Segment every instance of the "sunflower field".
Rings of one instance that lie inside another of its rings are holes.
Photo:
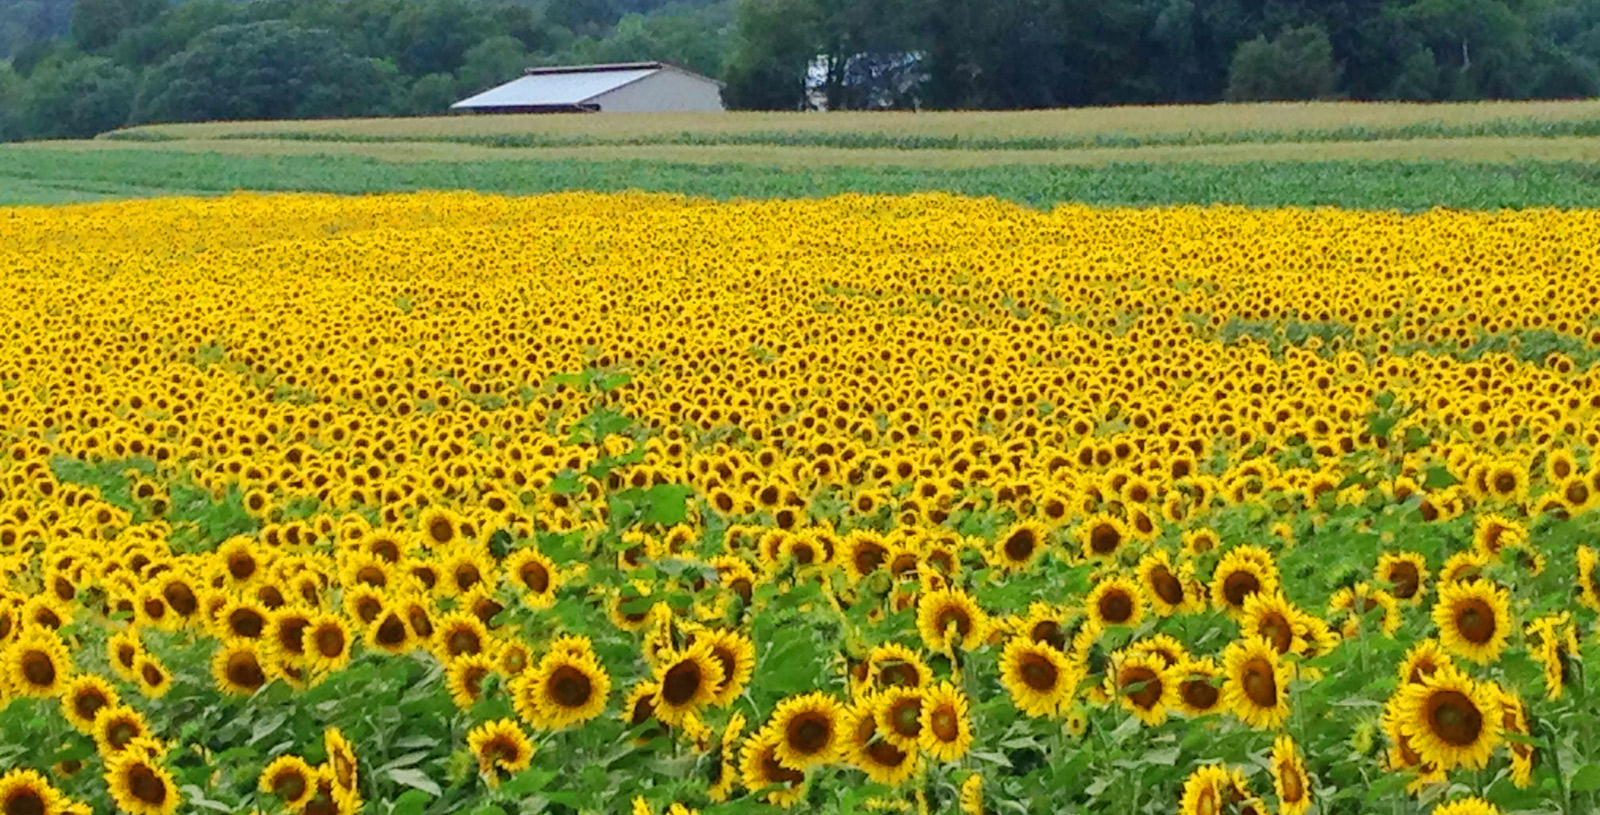
[[[1117,813],[1203,815],[1590,813],[1600,810],[1599,686],[1586,672],[1600,600],[1600,211],[1393,213],[1319,209],[1025,207],[940,194],[720,203],[666,195],[576,193],[525,198],[429,193],[365,197],[247,195],[0,211],[0,815],[254,813],[413,815],[549,813]]]

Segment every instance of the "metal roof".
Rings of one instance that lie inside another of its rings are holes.
[[[660,71],[662,67],[658,64],[649,67],[614,66],[591,66],[573,69],[541,69],[458,102],[450,107],[456,109],[469,108],[574,106]]]

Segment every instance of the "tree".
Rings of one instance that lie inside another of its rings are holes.
[[[1263,36],[1241,44],[1236,51],[1229,73],[1226,98],[1231,101],[1302,100],[1332,98],[1338,85],[1340,70],[1334,61],[1332,47],[1327,34],[1319,25],[1284,30],[1270,42]]]
[[[464,0],[427,0],[427,2],[404,4],[392,19],[388,34],[389,47],[402,71],[414,77],[432,73],[454,73],[462,66],[467,50],[490,35],[489,22],[478,3]]]
[[[0,63],[0,142],[16,139],[23,137],[21,114],[26,104],[27,83],[8,64]]]
[[[806,105],[806,74],[808,65],[817,52],[814,43],[815,8],[809,0],[739,0],[736,12],[733,42],[724,73],[727,86],[723,99],[730,107],[751,109],[798,110]]]
[[[216,27],[197,38],[188,48],[147,73],[135,106],[134,118],[139,122],[298,118],[365,114],[382,108],[388,94],[378,70],[371,62],[352,55],[335,37],[326,31],[301,29],[281,20]]]
[[[29,81],[19,130],[29,138],[86,138],[126,125],[136,85],[133,73],[105,58],[79,55],[67,58],[53,58],[35,68]]]
[[[420,77],[411,87],[405,107],[405,113],[420,115],[435,115],[448,112],[449,106],[461,98],[456,80],[452,75],[444,73],[436,73]]]
[[[509,35],[499,35],[485,40],[474,46],[466,52],[463,65],[459,73],[459,85],[463,89],[473,93],[498,85],[520,76],[529,65],[529,56],[521,41]]]
[[[126,31],[151,21],[160,15],[167,7],[166,0],[76,0],[72,10],[70,28],[72,37],[77,47],[85,51],[96,51],[110,46]]]

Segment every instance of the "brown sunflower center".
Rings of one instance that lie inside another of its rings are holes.
[[[455,536],[455,531],[449,520],[441,517],[433,519],[428,526],[428,534],[433,541],[439,544],[449,543]]]
[[[47,809],[44,801],[39,791],[27,787],[23,787],[9,794],[3,803],[3,812],[7,815],[46,815]]]
[[[1183,600],[1183,589],[1181,583],[1165,565],[1157,565],[1152,570],[1149,576],[1149,582],[1152,592],[1164,602],[1170,605],[1180,605]]]
[[[948,706],[942,706],[935,709],[930,716],[930,727],[937,740],[948,743],[958,740],[960,719],[955,710]]]
[[[909,663],[896,660],[887,663],[880,667],[879,676],[880,682],[886,686],[917,687],[920,683],[920,675],[917,669]]]
[[[940,609],[935,619],[937,630],[941,632],[947,631],[953,624],[958,635],[964,638],[969,634],[972,628],[972,620],[966,610],[958,605],[948,605]]]
[[[662,683],[662,696],[667,703],[675,707],[689,704],[699,692],[704,679],[703,673],[698,663],[692,659],[685,659],[676,664],[664,675]]]
[[[1432,694],[1428,701],[1428,722],[1433,733],[1448,744],[1458,747],[1474,744],[1480,736],[1484,723],[1482,713],[1468,696],[1458,691],[1444,690]]]
[[[1403,600],[1408,600],[1415,596],[1420,587],[1420,575],[1415,564],[1408,562],[1395,563],[1390,569],[1388,577],[1393,587],[1393,592],[1396,597]]]
[[[1279,765],[1279,773],[1283,791],[1282,795],[1283,803],[1298,803],[1304,798],[1304,783],[1297,768],[1287,762]]]
[[[256,689],[265,684],[265,675],[262,668],[254,655],[250,653],[239,653],[229,657],[226,666],[226,675],[232,684],[252,690]]]
[[[1293,642],[1293,631],[1291,623],[1276,611],[1265,616],[1258,625],[1258,629],[1261,636],[1268,640],[1280,654],[1287,654],[1291,649]]]
[[[804,774],[785,766],[779,762],[774,751],[769,747],[762,757],[762,765],[763,775],[774,784],[794,785],[803,782],[805,778]]]
[[[891,708],[888,718],[889,724],[897,735],[908,738],[914,738],[920,733],[921,725],[921,699],[917,697],[908,697],[897,701]]]
[[[25,652],[21,660],[21,672],[25,680],[31,685],[38,687],[50,687],[55,683],[58,673],[53,661],[47,653],[39,650],[30,650]]]
[[[1239,570],[1231,573],[1225,577],[1223,584],[1223,595],[1230,606],[1241,607],[1248,597],[1259,592],[1261,588],[1260,580],[1252,573],[1244,570]]]
[[[520,572],[521,579],[530,591],[541,594],[547,591],[550,585],[550,578],[549,573],[545,566],[537,562],[531,562],[523,566]]]
[[[342,630],[335,626],[324,626],[317,630],[314,637],[316,649],[321,656],[328,658],[335,658],[343,654],[346,644],[346,638]]]
[[[1098,601],[1098,609],[1101,616],[1107,623],[1117,624],[1126,623],[1132,616],[1134,608],[1133,598],[1123,591],[1115,589],[1104,593]]]
[[[496,736],[484,745],[483,754],[486,759],[506,764],[516,763],[520,754],[519,746],[509,736],[501,734]]]
[[[390,612],[379,625],[375,635],[375,640],[381,645],[392,648],[403,644],[407,638],[407,628],[397,615]]]
[[[247,553],[238,552],[227,558],[227,567],[234,580],[244,581],[250,578],[256,570],[257,566],[254,558]]]
[[[465,629],[461,629],[452,632],[447,639],[447,650],[453,656],[458,656],[464,654],[478,654],[482,648],[482,643],[476,632]]]
[[[1484,644],[1492,639],[1496,631],[1496,619],[1494,611],[1485,601],[1475,598],[1463,603],[1457,607],[1455,616],[1456,628],[1462,637],[1475,644]]]
[[[1031,654],[1024,656],[1018,669],[1018,675],[1025,684],[1032,689],[1039,692],[1045,692],[1053,690],[1059,682],[1059,670],[1053,662],[1037,654]]]
[[[1144,666],[1133,666],[1124,669],[1119,677],[1121,686],[1129,699],[1136,707],[1146,710],[1153,709],[1161,700],[1163,693],[1163,686],[1160,676],[1154,671]]]
[[[1220,692],[1211,682],[1205,679],[1191,679],[1180,684],[1180,694],[1184,702],[1190,709],[1203,711],[1212,709],[1217,703],[1220,697]]]
[[[1507,495],[1513,492],[1516,488],[1517,484],[1517,480],[1514,474],[1507,472],[1501,472],[1496,474],[1493,480],[1493,487],[1496,492],[1502,495]]]
[[[90,688],[79,692],[73,699],[73,706],[76,713],[79,717],[87,721],[92,721],[98,711],[108,705],[108,699],[99,689]]]
[[[793,750],[804,755],[813,755],[825,749],[832,740],[832,724],[826,713],[814,711],[800,714],[790,721],[786,729],[786,740]]]
[[[865,752],[872,762],[884,767],[898,767],[909,758],[909,754],[887,741],[881,739],[868,745]]]
[[[593,694],[593,683],[589,676],[578,668],[568,665],[557,668],[551,675],[548,684],[550,698],[558,705],[564,708],[578,708],[588,703]]]
[[[303,632],[310,622],[304,618],[294,618],[279,621],[278,626],[278,640],[281,648],[290,653],[299,655],[304,653]]]
[[[115,750],[119,751],[140,734],[141,730],[135,723],[124,720],[110,724],[106,730],[106,740]]]
[[[1275,707],[1278,702],[1278,690],[1276,677],[1271,665],[1264,658],[1256,657],[1246,662],[1242,667],[1240,674],[1242,687],[1245,695],[1253,704],[1265,708]]]
[[[229,615],[228,622],[231,630],[238,636],[252,639],[256,639],[260,637],[265,626],[265,619],[261,614],[252,609],[245,608],[236,610]]]
[[[1036,538],[1032,530],[1022,529],[1011,535],[1005,542],[1003,547],[1006,557],[1013,562],[1020,562],[1025,561],[1032,556],[1037,544]]]
[[[1120,532],[1113,526],[1109,524],[1100,524],[1090,531],[1090,548],[1097,555],[1108,555],[1114,552],[1119,546],[1121,542]]]
[[[158,666],[152,663],[147,662],[143,667],[141,673],[145,684],[152,687],[156,687],[161,685],[165,682],[166,678]]]
[[[167,786],[150,767],[143,764],[135,764],[127,775],[127,786],[133,797],[146,804],[159,807],[167,800],[169,793]]]
[[[284,801],[297,801],[305,794],[307,787],[307,779],[297,770],[289,770],[278,774],[272,781],[270,786],[274,794]]]
[[[480,698],[482,681],[488,676],[488,670],[482,666],[474,665],[463,670],[461,680],[462,686],[466,693],[474,699]]]

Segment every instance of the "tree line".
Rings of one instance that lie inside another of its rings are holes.
[[[0,139],[83,137],[128,124],[163,121],[437,114],[462,97],[515,77],[528,66],[663,59],[722,80],[730,107],[767,109],[936,108],[994,109],[1237,100],[1330,98],[1424,100],[1600,96],[1600,0],[9,0],[0,7]]]

